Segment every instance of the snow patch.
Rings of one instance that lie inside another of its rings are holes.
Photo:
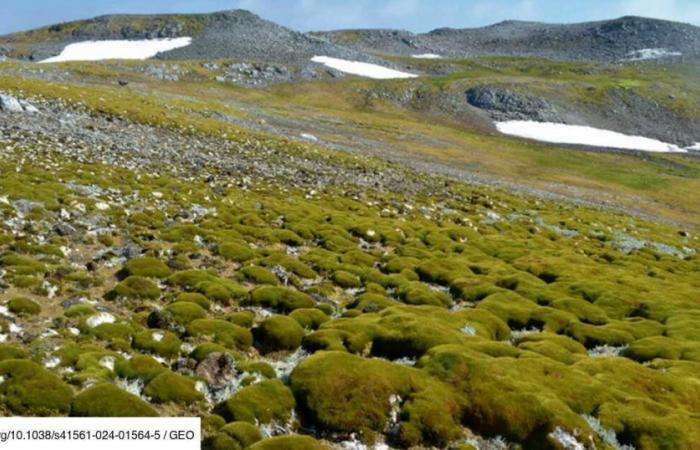
[[[564,144],[573,144],[653,152],[687,152],[687,150],[672,144],[662,142],[654,139],[638,136],[627,135],[612,131],[585,126],[556,123],[527,121],[496,122],[497,129],[504,134],[546,142]]]
[[[639,61],[656,59],[668,57],[675,57],[684,55],[682,52],[674,51],[670,51],[666,49],[662,48],[647,48],[629,52],[627,55],[630,58],[623,59],[623,61]]]
[[[61,362],[60,358],[55,356],[51,356],[51,357],[46,358],[43,363],[46,368],[54,368],[58,366]]]
[[[314,56],[310,61],[322,64],[333,69],[349,74],[362,76],[375,79],[415,78],[417,75],[388,68],[379,65],[354,61],[345,60],[326,56]]]
[[[441,55],[430,53],[426,53],[424,54],[417,54],[411,55],[412,58],[421,59],[441,59],[442,57]]]
[[[117,59],[123,59],[144,60],[152,57],[160,53],[188,46],[192,43],[192,37],[145,40],[119,40],[87,41],[71,44],[65,47],[59,55],[39,62],[42,63],[50,63],[70,61],[91,61]]]

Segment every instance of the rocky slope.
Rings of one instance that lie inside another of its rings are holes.
[[[348,49],[321,39],[297,32],[263,19],[245,10],[233,10],[201,15],[162,15],[142,16],[122,15],[104,16],[89,20],[59,24],[36,30],[0,37],[0,46],[8,55],[25,59],[40,60],[58,54],[63,47],[70,43],[89,40],[169,38],[174,37],[194,37],[191,46],[162,54],[160,58],[173,59],[235,59],[283,63],[306,63],[313,55],[325,55],[364,61],[375,59],[356,50]]]
[[[551,24],[515,21],[508,21],[481,28],[465,29],[444,28],[421,34],[392,30],[347,30],[312,33],[335,43],[368,52],[404,56],[431,53],[453,58],[481,56],[530,56],[569,60],[588,60],[609,61],[640,60],[645,57],[659,57],[663,59],[700,56],[700,28],[687,24],[637,17],[624,17],[613,20],[573,24]],[[646,49],[655,49],[659,52],[639,52]]]

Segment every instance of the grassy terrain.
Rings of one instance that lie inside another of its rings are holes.
[[[568,438],[587,448],[697,448],[700,437],[700,325],[698,237],[694,231],[600,209],[444,179],[392,165],[365,155],[400,156],[474,170],[531,186],[589,195],[694,225],[698,225],[698,162],[682,157],[585,152],[496,136],[478,123],[455,123],[455,118],[358,94],[401,87],[394,82],[316,82],[249,90],[200,80],[207,75],[192,62],[182,82],[159,83],[136,71],[138,64],[62,64],[60,70],[81,75],[53,82],[14,73],[0,77],[0,89],[19,96],[69,104],[101,117],[107,115],[178,132],[181,138],[208,136],[264,150],[277,149],[290,158],[333,161],[339,171],[348,166],[366,172],[400,171],[406,181],[426,183],[423,190],[369,188],[340,181],[311,187],[284,177],[260,179],[209,165],[189,174],[175,161],[125,167],[67,158],[58,146],[43,147],[3,135],[0,187],[0,321],[0,414],[5,415],[117,416],[194,415],[202,417],[207,449],[327,448],[340,441],[387,442],[397,448],[426,447],[469,449],[506,442],[518,448],[563,449]],[[264,119],[279,128],[293,123],[327,141],[350,142],[353,136],[369,142],[360,155],[309,146],[264,128],[245,128]],[[212,365],[233,367],[220,386],[211,372]],[[116,79],[129,79],[129,86],[117,87]],[[138,255],[122,251],[136,245]]]
[[[198,127],[218,132],[229,126],[210,118],[213,112],[255,123],[259,121],[280,123],[285,134],[307,131],[340,147],[354,148],[357,136],[368,141],[359,151],[406,161],[421,161],[494,177],[526,186],[591,200],[603,199],[630,209],[695,226],[700,224],[700,201],[693,193],[700,189],[698,160],[681,155],[617,154],[573,151],[559,146],[524,141],[495,134],[484,120],[471,116],[454,117],[432,110],[418,99],[400,103],[394,101],[406,92],[420,92],[423,97],[447,93],[460,99],[465,88],[485,83],[508,86],[580,104],[595,102],[605,107],[606,98],[621,89],[633,90],[636,95],[663,103],[680,116],[699,117],[700,82],[695,66],[639,66],[533,61],[504,58],[483,58],[472,61],[452,62],[465,70],[447,77],[422,78],[418,81],[380,81],[352,80],[282,84],[263,89],[242,89],[208,81],[214,77],[197,63],[178,63],[185,74],[182,81],[175,83],[156,82],[136,70],[143,63],[101,65],[73,63],[62,66],[93,82],[89,87],[82,82],[61,87],[62,92],[56,92],[52,84],[34,83],[31,88],[18,78],[4,78],[1,86],[73,98],[101,111],[114,113],[124,111],[134,120],[150,123],[169,123],[199,122]],[[134,81],[134,85],[118,93],[118,102],[98,102],[105,82],[112,84],[117,76]],[[164,93],[169,95],[173,106],[164,111],[156,98]]]

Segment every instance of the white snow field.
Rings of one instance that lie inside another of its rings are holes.
[[[355,75],[376,79],[416,78],[417,75],[396,70],[373,64],[347,60],[324,56],[314,56],[310,61],[319,63],[342,72]]]
[[[686,152],[687,150],[675,145],[644,137],[627,135],[612,131],[585,126],[571,125],[566,124],[528,121],[507,121],[496,123],[497,129],[504,134],[547,142],[565,144],[573,144],[654,152]]]
[[[629,58],[624,61],[639,61],[655,59],[674,56],[682,56],[681,52],[674,51],[670,51],[666,49],[662,48],[649,48],[633,51],[628,53]]]
[[[441,59],[442,57],[441,55],[429,53],[425,53],[427,54],[417,54],[411,55],[412,58],[421,59]]]
[[[60,55],[40,61],[42,63],[49,63],[71,61],[91,61],[117,59],[125,59],[142,60],[150,58],[159,53],[191,45],[192,37],[181,37],[179,38],[172,38],[145,40],[121,40],[87,41],[70,44],[64,48]]]

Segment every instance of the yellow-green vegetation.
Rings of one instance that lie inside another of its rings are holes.
[[[151,84],[119,90],[97,82],[56,84],[0,77],[1,88],[79,104],[98,117],[108,115],[151,126],[153,134],[177,128],[179,138],[205,137],[248,146],[267,163],[268,176],[249,175],[215,164],[108,164],[17,141],[0,148],[0,283],[0,413],[10,414],[100,416],[201,415],[206,449],[325,448],[340,441],[385,442],[401,448],[464,448],[501,437],[516,448],[563,448],[559,437],[566,434],[589,448],[615,448],[611,441],[641,449],[692,448],[700,439],[700,266],[697,231],[595,208],[437,178],[373,159],[333,152],[243,131],[201,113],[228,109],[225,101],[259,101],[264,108],[296,104],[313,110],[332,95],[329,83],[282,86],[251,92],[199,84],[212,96],[209,104],[185,99],[193,88],[188,82],[158,89],[184,89],[173,104],[145,93]],[[548,154],[554,161],[532,177],[559,174],[565,182],[613,161],[642,178],[657,163],[681,162],[691,168],[683,177],[665,173],[648,198],[660,200],[674,192],[693,216],[696,162],[666,155],[646,161],[633,156],[578,153],[553,147],[519,143],[437,122],[435,131],[480,147],[470,158],[489,152],[514,156],[514,177]],[[379,105],[362,109],[339,100],[336,113],[382,135],[396,134],[398,122],[432,136],[415,114]],[[500,71],[504,82],[517,68],[505,59],[481,68],[466,66],[464,73],[477,79]],[[335,169],[299,174],[278,169],[296,162],[333,161]],[[375,83],[352,80],[334,85],[341,100],[350,89],[371,87]],[[586,178],[585,184],[603,189],[626,183],[618,179]],[[79,230],[74,235],[54,232],[54,223],[67,221]],[[556,77],[528,67],[531,79]],[[373,173],[393,182],[374,185]],[[595,76],[619,77],[627,68]],[[590,76],[562,71],[564,79]],[[274,149],[279,160],[263,159]],[[495,158],[488,163],[505,170]]]

